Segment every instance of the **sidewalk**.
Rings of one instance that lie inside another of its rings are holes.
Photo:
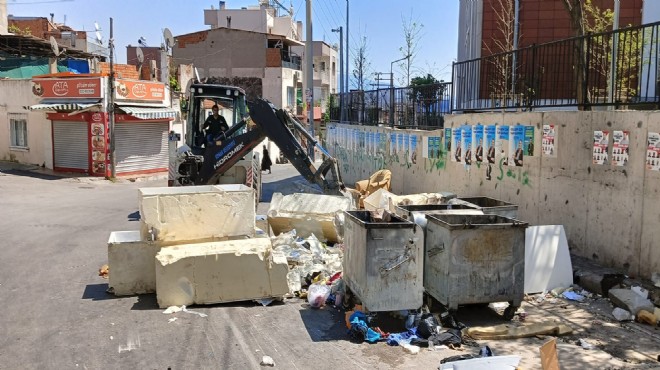
[[[83,182],[110,181],[103,177],[90,176],[86,174],[65,172],[57,172],[50,169],[38,166],[7,161],[0,161],[0,176],[6,174],[39,178],[46,180],[71,179],[76,179]],[[136,182],[159,181],[166,181],[168,178],[168,172],[160,172],[151,174],[138,175],[118,176],[114,182]]]

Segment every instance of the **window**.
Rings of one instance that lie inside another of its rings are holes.
[[[295,106],[295,88],[290,86],[287,86],[287,105],[292,108]]]
[[[23,114],[13,114],[9,113],[10,133],[10,146],[18,148],[28,148],[27,122],[27,115]]]

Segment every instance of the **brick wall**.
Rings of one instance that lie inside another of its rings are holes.
[[[15,26],[22,30],[29,30],[29,34],[39,38],[46,39],[45,34],[52,30],[50,26],[47,18],[37,18],[26,20],[19,20],[10,18],[8,21],[8,27]]]
[[[113,68],[114,68],[116,76],[120,78],[129,79],[140,79],[138,73],[136,66],[129,65],[125,64],[114,64]],[[100,72],[109,74],[110,70],[110,64],[106,62],[100,62],[99,66],[101,70]]]

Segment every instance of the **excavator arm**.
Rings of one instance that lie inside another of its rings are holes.
[[[280,150],[289,161],[308,182],[318,185],[326,194],[341,195],[345,189],[336,159],[331,156],[305,129],[299,121],[289,113],[281,109],[276,109],[268,100],[258,99],[253,102],[248,102],[249,116],[256,126],[241,135],[232,135],[241,130],[247,125],[247,121],[243,120],[225,133],[225,138],[220,138],[220,145],[213,145],[204,149],[203,155],[186,154],[186,158],[178,169],[179,173],[187,178],[186,182],[198,185],[217,183],[219,177],[229,169],[267,137],[278,146]],[[307,154],[307,150],[296,137],[291,128],[305,137],[308,145],[312,145],[319,148],[327,158],[317,169]]]

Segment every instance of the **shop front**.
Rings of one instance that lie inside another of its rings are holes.
[[[47,118],[52,121],[53,162],[55,171],[86,173],[93,176],[112,176],[110,148],[110,136],[114,133],[116,174],[121,175],[154,173],[168,171],[168,133],[171,129],[171,121],[176,117],[176,111],[167,106],[168,92],[163,84],[158,82],[116,79],[116,88],[114,112],[115,128],[113,133],[109,132],[108,93],[108,77],[99,75],[68,75],[56,74],[33,78],[33,93],[41,97],[40,103],[25,108],[32,110],[39,110],[47,112]]]

